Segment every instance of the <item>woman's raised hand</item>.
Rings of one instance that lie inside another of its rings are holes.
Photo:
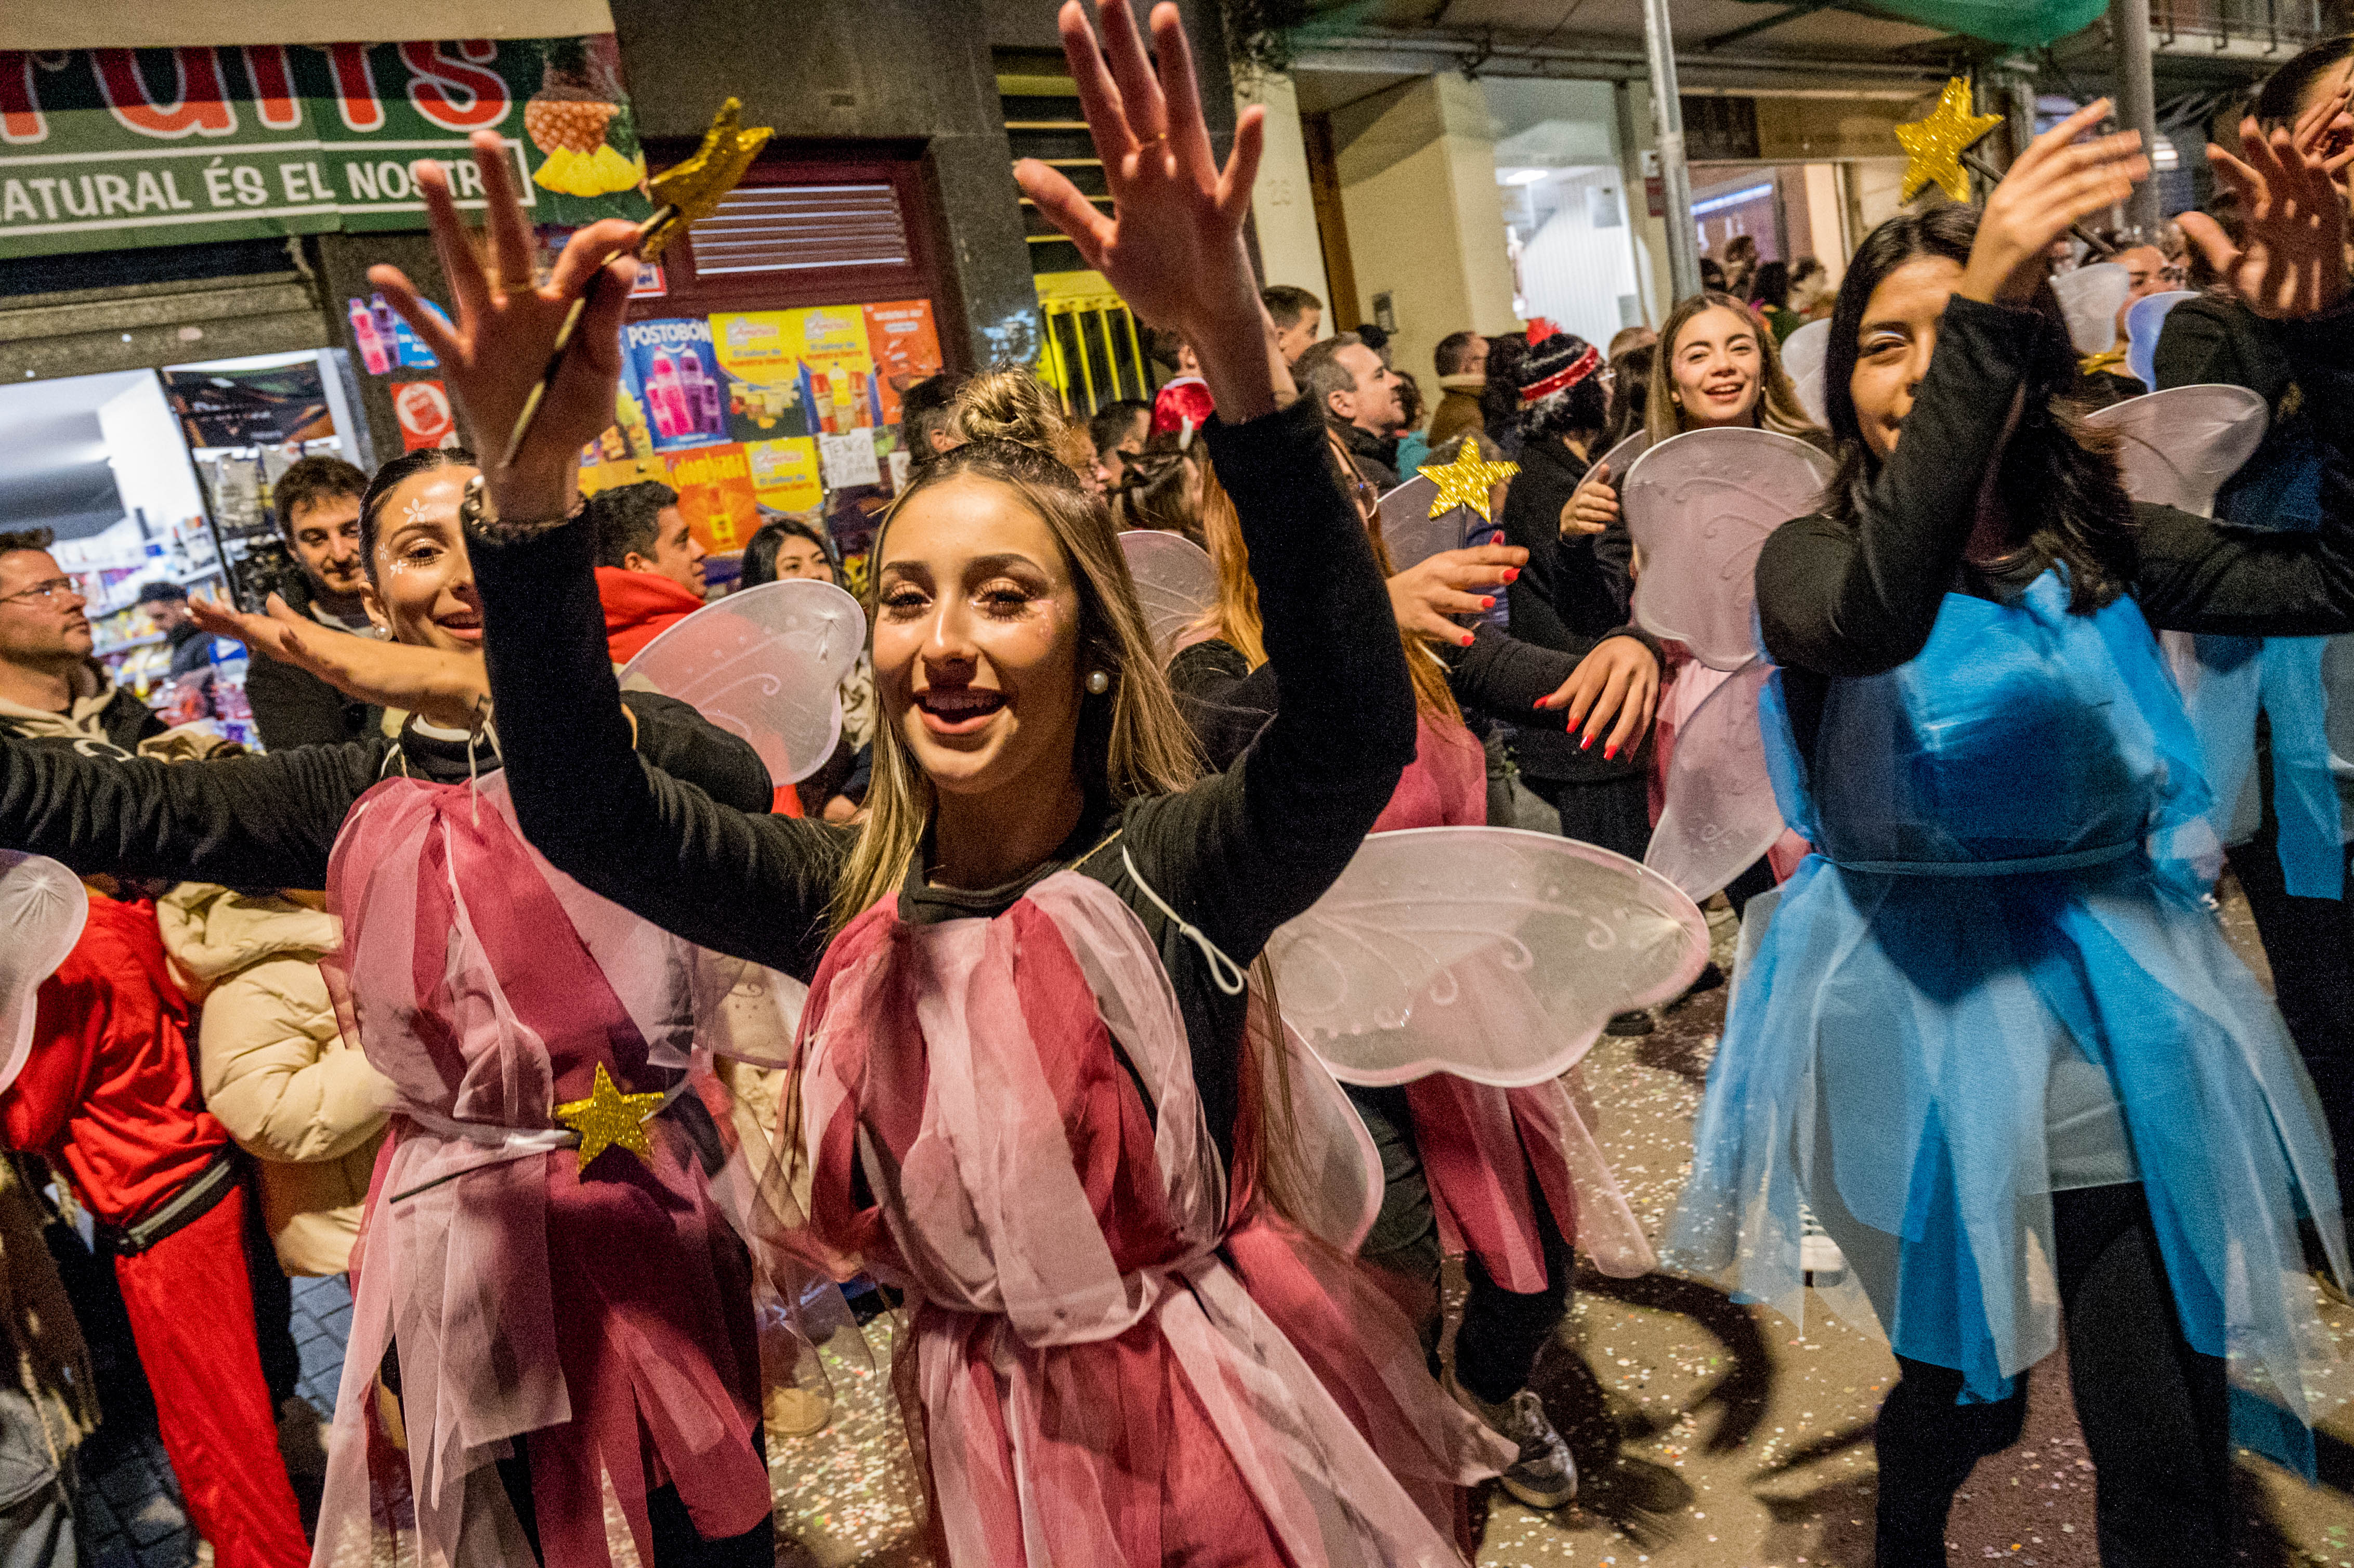
[[[1564,507],[1558,523],[1564,538],[1575,535],[1597,535],[1605,532],[1619,514],[1618,493],[1610,482],[1611,476],[1607,463],[1599,463],[1582,480]]]
[[[2076,140],[2109,113],[2109,101],[2101,100],[2081,110],[2038,138],[2012,164],[1988,198],[1957,293],[1982,302],[2023,303],[2043,280],[2049,248],[2077,221],[2126,198],[2135,184],[2149,176],[2149,163],[2141,152],[2138,132],[2128,131],[2080,143]]]
[[[513,160],[494,133],[484,130],[472,139],[485,200],[487,250],[476,245],[455,207],[446,171],[423,161],[412,172],[458,311],[453,325],[428,308],[419,290],[395,267],[376,266],[368,278],[437,356],[469,440],[476,445],[494,505],[509,518],[540,520],[561,515],[571,507],[579,450],[613,423],[620,360],[619,333],[635,269],[636,226],[620,218],[601,221],[574,233],[544,283],[535,280],[534,238],[515,193]],[[585,293],[588,304],[522,450],[509,466],[498,466],[515,420],[546,367],[572,304]]]
[[[1143,321],[1179,331],[1194,348],[1222,418],[1237,422],[1274,410],[1276,380],[1267,361],[1260,304],[1241,236],[1263,143],[1264,110],[1247,109],[1237,122],[1233,150],[1223,171],[1213,159],[1189,49],[1176,6],[1163,2],[1150,16],[1159,64],[1157,76],[1126,0],[1097,0],[1104,41],[1101,52],[1079,0],[1068,0],[1058,16],[1061,37],[1114,205],[1108,216],[1089,201],[1062,174],[1032,158],[1015,165],[1019,185]]]
[[[2179,220],[2187,237],[2199,246],[2215,270],[2256,314],[2277,319],[2314,315],[2337,304],[2348,291],[2345,197],[2334,176],[2354,160],[2354,146],[2329,152],[2347,101],[2334,94],[2310,109],[2295,126],[2264,134],[2253,116],[2241,122],[2242,154],[2236,157],[2217,145],[2208,147],[2211,166],[2238,195],[2246,217],[2241,245],[2235,246],[2212,217],[2203,213],[2184,213]]]
[[[1456,647],[1469,646],[1474,637],[1448,617],[1460,614],[1477,614],[1493,607],[1494,596],[1473,590],[1502,588],[1515,580],[1529,554],[1519,546],[1490,545],[1439,552],[1386,579],[1395,620],[1401,630],[1430,641]]]
[[[1575,733],[1583,726],[1581,749],[1588,748],[1608,730],[1604,747],[1605,759],[1614,759],[1620,750],[1638,745],[1653,722],[1659,688],[1659,665],[1649,647],[1633,636],[1613,636],[1595,646],[1559,689],[1535,705],[1542,709],[1568,709],[1567,728]]]
[[[236,639],[256,653],[307,672],[358,701],[414,712],[427,719],[453,728],[470,728],[481,716],[489,694],[483,662],[478,654],[380,641],[326,627],[292,609],[279,595],[271,594],[264,615],[240,611],[226,602],[196,595],[190,601],[192,620],[207,633]]]

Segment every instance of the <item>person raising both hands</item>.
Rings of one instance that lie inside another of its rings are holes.
[[[2067,1341],[2070,1375],[2095,1472],[2101,1561],[2116,1568],[2231,1560],[2229,1369],[2309,1423],[2327,1348],[2304,1271],[2298,1221],[2309,1213],[2341,1278],[2347,1252],[2327,1138],[2275,1009],[2226,944],[2204,901],[2215,849],[2197,746],[2151,630],[2309,636],[2354,629],[2354,313],[2345,309],[2344,207],[2319,147],[2326,115],[2209,154],[2248,213],[2244,249],[2194,214],[2183,225],[2254,311],[2300,323],[2291,337],[2327,454],[2322,524],[2311,533],[2244,529],[2127,498],[2115,461],[2073,422],[2074,354],[2047,275],[2049,248],[2073,223],[2123,199],[2149,169],[2134,133],[2088,137],[2109,106],[2095,102],[2030,145],[1978,211],[1955,205],[1891,218],[1864,241],[1845,275],[1831,322],[1824,384],[1839,471],[1819,512],[1772,534],[1756,564],[1757,618],[1775,673],[1760,705],[1783,807],[1815,849],[1781,888],[1733,1004],[1695,1131],[1694,1167],[1665,1255],[1766,1301],[1797,1303],[1803,1202],[1843,1250],[1858,1286],[1844,1308],[1878,1317],[1902,1371],[1878,1414],[1877,1561],[1885,1568],[1944,1563],[1947,1510],[1976,1460],[2018,1439],[2030,1367]]]
[[[508,430],[577,296],[588,314],[515,464],[486,471],[468,504],[505,775],[524,832],[559,870],[690,941],[811,980],[782,1134],[807,1183],[807,1246],[905,1291],[910,1425],[922,1431],[938,1554],[951,1563],[1447,1562],[1463,1486],[1513,1457],[1429,1380],[1411,1325],[1337,1253],[1299,1234],[1328,1195],[1294,1174],[1303,1127],[1346,1104],[1269,1030],[1245,976],[1277,926],[1304,910],[1342,871],[1415,754],[1416,714],[1398,636],[1363,531],[1324,460],[1318,409],[1278,405],[1287,385],[1242,241],[1264,116],[1246,111],[1224,168],[1212,158],[1182,25],[1172,4],[1152,13],[1157,71],[1126,0],[1102,0],[1100,49],[1082,5],[1065,5],[1060,32],[1113,203],[1105,213],[1042,164],[1020,164],[1023,187],[1142,319],[1193,344],[1218,413],[1202,435],[1234,500],[1289,703],[1227,773],[1205,779],[1157,663],[1105,506],[1049,453],[994,434],[944,451],[898,498],[875,537],[868,605],[879,712],[868,820],[854,827],[735,810],[639,764],[618,717],[571,465],[611,410],[627,236],[584,230],[525,310],[471,312],[433,344],[470,429]],[[447,207],[433,210],[443,255],[476,300],[490,288]],[[411,320],[429,319],[397,276],[376,281]],[[494,202],[493,235],[522,218]]]

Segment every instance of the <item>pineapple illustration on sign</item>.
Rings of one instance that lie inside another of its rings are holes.
[[[620,113],[620,92],[610,69],[591,55],[586,39],[566,39],[549,44],[541,88],[525,105],[525,130],[546,159],[532,178],[549,191],[581,197],[599,196],[642,185],[647,176],[643,154],[633,147],[627,156],[608,140],[608,132]]]

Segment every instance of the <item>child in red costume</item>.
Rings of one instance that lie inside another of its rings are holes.
[[[281,1457],[259,1351],[250,1278],[242,1241],[246,1196],[231,1165],[228,1132],[202,1106],[192,1066],[190,1008],[168,974],[153,903],[119,900],[93,892],[84,933],[61,969],[40,987],[32,1050],[25,1070],[0,1097],[0,1131],[12,1148],[45,1156],[107,1237],[142,1363],[155,1398],[160,1431],[196,1532],[213,1545],[218,1568],[302,1568],[311,1555]]]

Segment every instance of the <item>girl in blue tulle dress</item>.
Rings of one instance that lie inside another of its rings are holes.
[[[2301,1418],[2328,1395],[2298,1222],[2308,1215],[2341,1274],[2345,1249],[2327,1134],[2275,1010],[2227,946],[2204,894],[2216,862],[2197,748],[2151,629],[2312,635],[2354,628],[2354,492],[2338,455],[2354,405],[2354,310],[2344,309],[2338,192],[2290,132],[2215,159],[2249,198],[2246,254],[2202,220],[2186,219],[2256,309],[2302,318],[2299,371],[2332,449],[2320,531],[2260,534],[2126,500],[2112,459],[2084,445],[2064,409],[2075,364],[2040,258],[2069,221],[2116,199],[2145,169],[2130,135],[2073,144],[2101,112],[2095,104],[2024,154],[1980,214],[1955,206],[1883,224],[1850,265],[1832,323],[1826,388],[1843,466],[1821,513],[1777,531],[1756,570],[1761,634],[1779,669],[1762,703],[1775,785],[1787,820],[1817,848],[1766,909],[1753,902],[1738,987],[1697,1128],[1693,1174],[1670,1236],[1670,1258],[1797,1315],[1802,1200],[1848,1255],[1847,1306],[1877,1316],[1902,1364],[1878,1420],[1880,1563],[1943,1565],[1946,1513],[1976,1459],[2018,1436],[2027,1369],[2068,1336],[2071,1374],[2096,1476],[2104,1563],[2225,1562],[2229,1454],[2226,1373]]]

